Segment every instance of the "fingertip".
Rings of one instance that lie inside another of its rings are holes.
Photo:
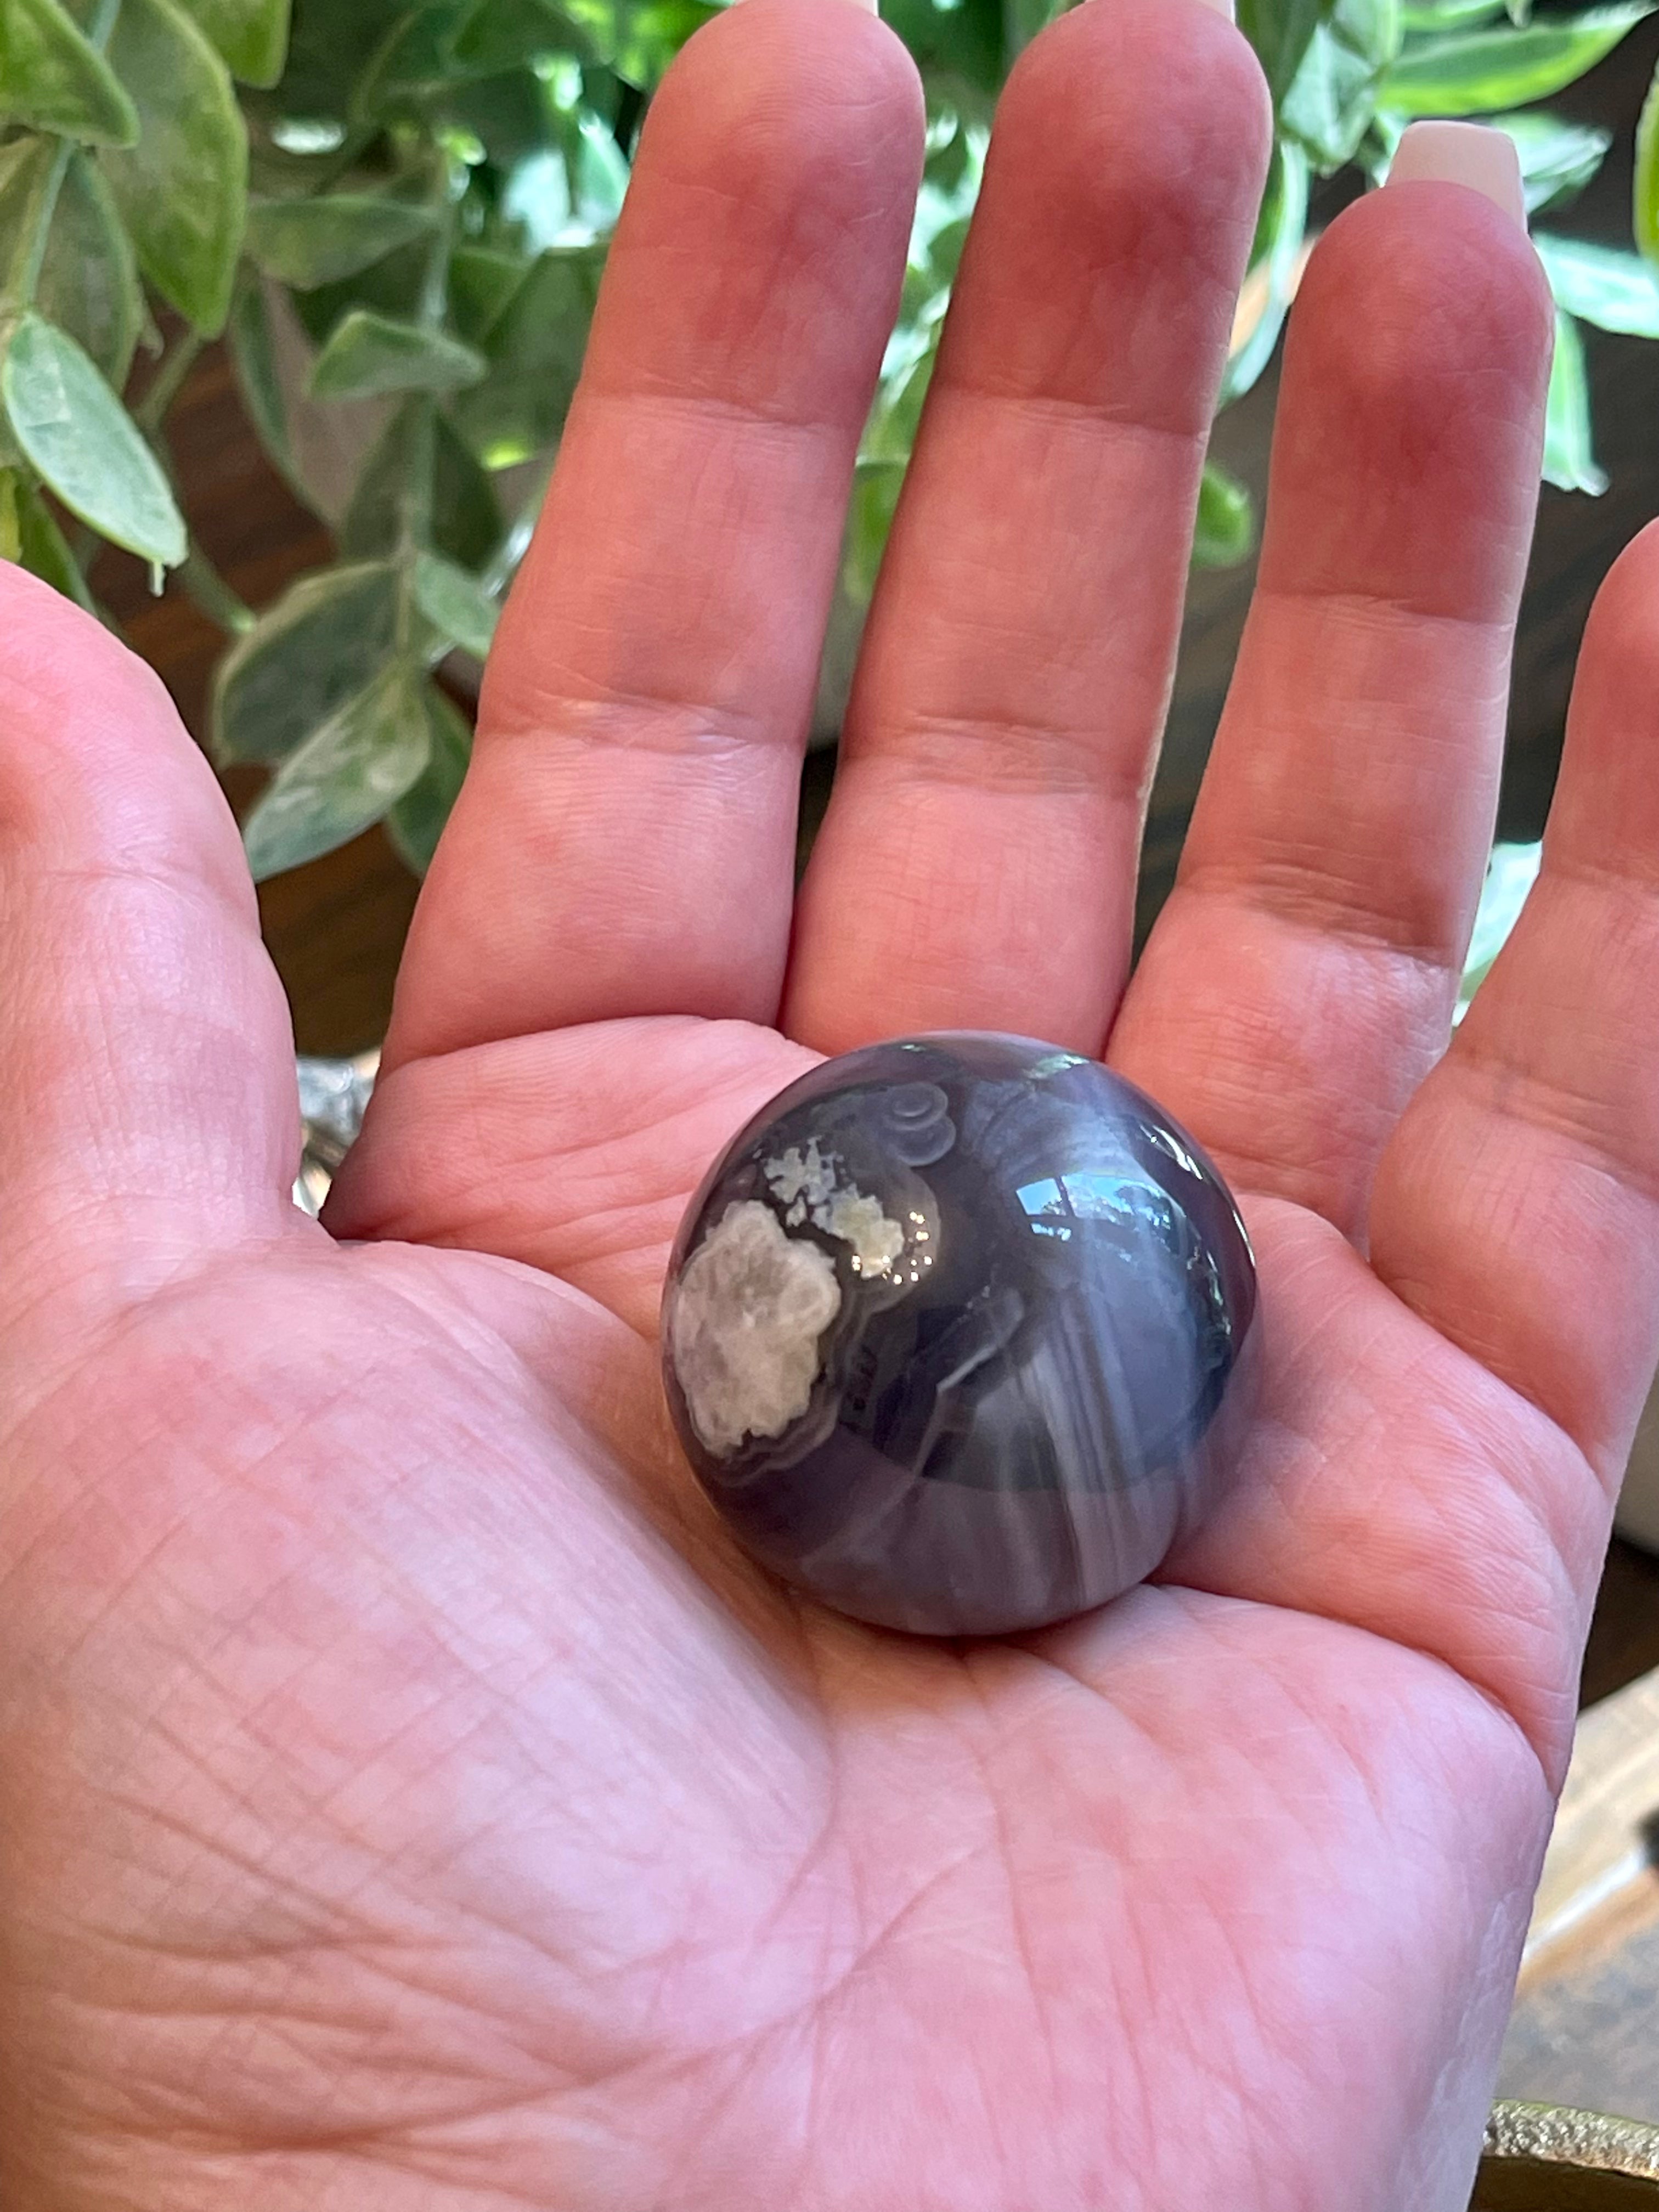
[[[1504,134],[1484,130],[1478,137],[1503,143],[1495,160],[1481,150],[1462,161],[1467,173],[1454,176],[1443,141],[1428,149],[1426,161],[1443,165],[1439,174],[1412,157],[1404,176],[1396,168],[1385,189],[1367,194],[1337,217],[1316,244],[1291,326],[1311,320],[1307,304],[1334,293],[1355,348],[1373,338],[1384,346],[1399,343],[1425,359],[1464,357],[1531,374],[1547,374],[1555,319],[1547,280],[1507,193],[1506,170],[1515,150]]]
[[[648,323],[660,307],[665,286],[710,304],[723,294],[717,266],[730,252],[749,263],[751,281],[774,283],[780,240],[787,240],[788,274],[844,268],[848,283],[861,290],[878,265],[897,294],[924,153],[926,109],[918,69],[899,36],[853,0],[743,0],[709,19],[684,46],[648,108],[606,282],[613,295],[646,256],[666,255],[667,264],[649,270],[640,304]],[[695,235],[705,264],[705,280],[686,285],[683,274]],[[688,202],[705,203],[707,212],[689,219]]]
[[[130,743],[137,727],[166,726],[177,721],[173,703],[154,670],[98,619],[46,582],[14,563],[0,561],[0,680],[8,705],[0,756],[16,762],[20,748],[59,755],[74,751],[96,732],[106,748]],[[42,764],[36,759],[30,772],[39,775]]]
[[[1369,194],[1335,219],[1316,247],[1299,289],[1288,333],[1261,574],[1269,589],[1326,589],[1329,579],[1431,612],[1482,620],[1509,610],[1524,568],[1534,521],[1554,319],[1547,283],[1522,228],[1486,196],[1449,181],[1424,179]]]
[[[1235,25],[1232,0],[1082,0],[1038,32],[1016,60],[999,107],[999,122],[1010,90],[1034,73],[1043,77],[1045,92],[1070,107],[1088,101],[1125,114],[1138,111],[1148,120],[1183,112],[1205,118],[1209,127],[1203,154],[1212,166],[1226,170],[1240,160],[1265,173],[1273,129],[1272,102],[1255,51]]]
[[[1655,652],[1659,654],[1659,518],[1650,521],[1625,545],[1613,562],[1595,594],[1586,629],[1586,641],[1599,630],[1613,629],[1622,633],[1633,625],[1637,634],[1651,640]]]
[[[685,78],[696,77],[709,62],[724,72],[732,70],[736,56],[743,57],[738,91],[754,88],[750,80],[756,65],[793,59],[800,67],[799,89],[809,92],[819,83],[832,90],[840,69],[860,67],[886,71],[889,90],[923,113],[921,72],[899,33],[880,20],[878,0],[730,0],[687,40],[665,76],[647,116],[646,131],[667,94],[671,106]]]
[[[1136,419],[1190,434],[1207,429],[1213,397],[1182,365],[1207,360],[1231,323],[1256,219],[1273,137],[1270,100],[1252,49],[1204,0],[1086,0],[1041,31],[1020,55],[999,99],[983,194],[963,258],[963,282],[998,295],[996,309],[981,314],[981,383],[1042,382],[1048,390],[1090,386],[1099,348],[1110,344],[1126,371],[1114,404]],[[1079,305],[1062,329],[1037,303],[1071,299]],[[947,330],[945,343],[962,352],[962,332]]]

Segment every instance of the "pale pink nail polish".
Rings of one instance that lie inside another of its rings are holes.
[[[1223,15],[1230,21],[1236,21],[1235,0],[1204,0],[1204,3]]]
[[[1525,228],[1526,213],[1518,153],[1513,140],[1501,130],[1469,122],[1437,120],[1413,123],[1402,134],[1389,175],[1388,183],[1428,180],[1459,183],[1482,193]]]

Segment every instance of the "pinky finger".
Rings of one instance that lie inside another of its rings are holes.
[[[1542,1408],[1573,1437],[1609,1486],[1617,1480],[1659,1346],[1659,524],[1629,546],[1602,586],[1589,621],[1574,690],[1560,781],[1546,835],[1540,874],[1516,927],[1443,1059],[1417,1094],[1386,1152],[1374,1194],[1370,1251],[1378,1274],[1439,1329]]]

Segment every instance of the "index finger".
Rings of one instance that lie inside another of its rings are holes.
[[[507,606],[487,677],[472,765],[424,888],[407,946],[386,1052],[388,1064],[577,1022],[667,1012],[769,1021],[776,1008],[790,925],[799,776],[858,440],[897,305],[922,149],[922,109],[915,70],[896,37],[848,0],[744,0],[690,40],[653,100],[605,275],[587,355],[536,538]]]

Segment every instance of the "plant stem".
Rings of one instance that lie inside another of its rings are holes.
[[[60,138],[51,166],[44,179],[29,218],[31,225],[28,249],[21,268],[16,293],[21,306],[32,306],[45,259],[52,222],[75,147],[70,139]]]
[[[434,329],[441,326],[447,311],[448,267],[457,216],[451,157],[441,148],[438,151],[437,180],[432,197],[438,215],[423,279],[417,318],[423,326]]]
[[[204,341],[197,332],[188,327],[179,333],[134,411],[134,418],[143,433],[152,440],[159,432],[184,381],[202,350]]]
[[[174,574],[200,610],[231,635],[240,635],[253,628],[258,619],[253,611],[235,592],[193,539],[183,562]]]
[[[401,653],[412,652],[416,629],[413,573],[414,558],[428,543],[431,533],[438,402],[428,394],[414,403],[418,409],[408,472],[400,502],[400,527],[396,553],[401,567],[396,617],[395,644]],[[447,313],[448,270],[456,221],[453,169],[448,154],[440,146],[431,198],[438,216],[422,280],[417,319],[425,329],[441,329]]]

